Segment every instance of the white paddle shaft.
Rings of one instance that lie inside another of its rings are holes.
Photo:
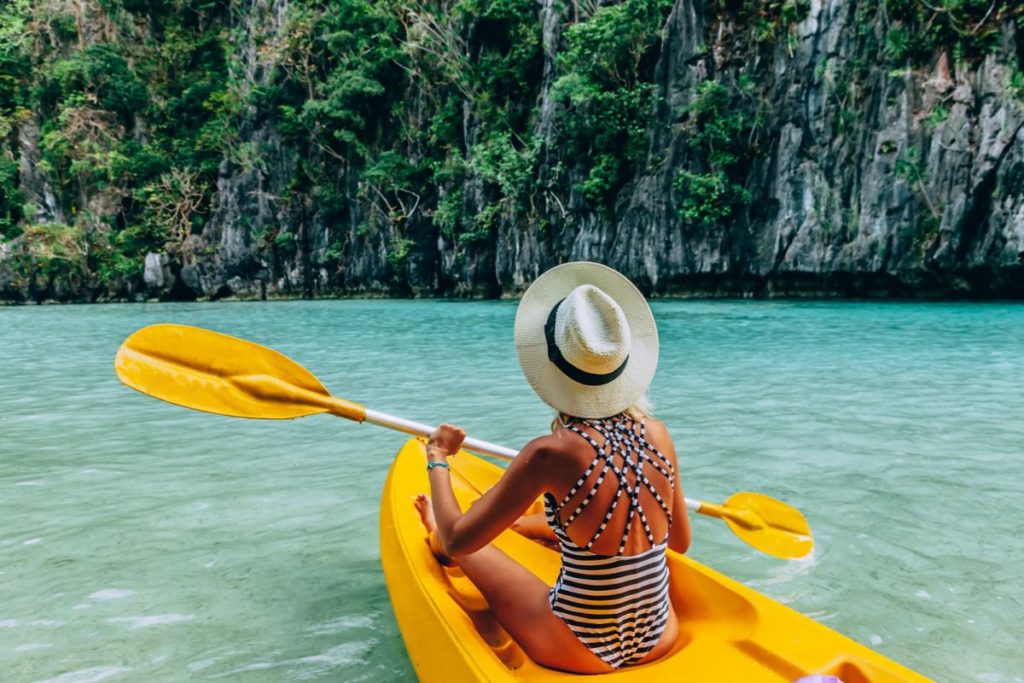
[[[428,436],[434,431],[435,427],[391,415],[367,408],[365,421],[416,436]],[[491,456],[506,460],[511,460],[517,455],[518,451],[473,438],[467,437],[463,443],[463,448],[479,454]]]
[[[434,427],[367,408],[364,421],[411,435],[426,437],[434,431]],[[468,437],[463,441],[463,448],[478,454],[511,461],[517,454],[516,450],[474,438]],[[685,499],[687,508],[696,511],[700,511],[701,501],[689,498]]]

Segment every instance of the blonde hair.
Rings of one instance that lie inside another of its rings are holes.
[[[634,420],[639,420],[653,416],[653,406],[645,393],[625,410],[618,414]],[[557,412],[551,424],[551,430],[553,434],[560,429],[567,427],[570,423],[577,420],[577,417],[561,412]]]

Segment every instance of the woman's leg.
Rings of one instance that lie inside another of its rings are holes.
[[[595,655],[581,643],[563,621],[552,612],[549,601],[549,587],[537,577],[509,556],[491,544],[473,553],[456,558],[458,565],[484,596],[498,621],[531,659],[547,667],[581,673],[601,673],[611,671],[611,667]],[[422,494],[414,501],[427,531],[432,534],[436,527],[429,499]]]

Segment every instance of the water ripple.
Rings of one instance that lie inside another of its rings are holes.
[[[551,413],[531,392],[516,364],[511,334],[515,302],[326,301],[207,305],[23,307],[0,309],[0,357],[17,371],[0,379],[0,667],[5,683],[180,680],[213,677],[250,681],[311,680],[414,680],[387,598],[379,563],[376,508],[387,467],[403,436],[322,416],[282,422],[244,421],[194,413],[148,399],[119,385],[111,369],[114,350],[129,333],[148,323],[172,321],[209,327],[276,347],[308,367],[336,394],[422,422],[456,421],[481,438],[515,447],[544,430]],[[763,491],[801,508],[814,528],[818,549],[808,561],[787,564],[751,551],[713,520],[695,518],[692,556],[794,607],[938,680],[1020,683],[1019,618],[1024,609],[1024,518],[1017,514],[1024,477],[1020,462],[1024,423],[1024,307],[1019,305],[656,301],[662,353],[651,397],[676,438],[687,493],[720,502],[737,490]]]
[[[101,666],[97,667],[92,667],[68,673],[39,682],[41,683],[97,683],[117,675],[131,671],[131,669],[114,666]]]

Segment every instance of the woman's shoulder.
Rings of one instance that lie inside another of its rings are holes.
[[[644,424],[646,431],[661,434],[668,435],[668,430],[666,425],[662,421],[652,417],[644,417]]]
[[[559,468],[563,464],[577,461],[580,450],[587,450],[587,444],[578,434],[568,428],[562,428],[552,433],[539,436],[529,442],[520,453],[531,467],[544,468]]]
[[[644,421],[646,434],[649,441],[659,450],[665,453],[675,453],[675,448],[667,427],[662,421],[647,416]]]
[[[573,447],[573,432],[567,429],[560,429],[550,434],[545,434],[532,439],[520,453],[528,453],[537,459],[545,459],[549,460],[565,453]]]

